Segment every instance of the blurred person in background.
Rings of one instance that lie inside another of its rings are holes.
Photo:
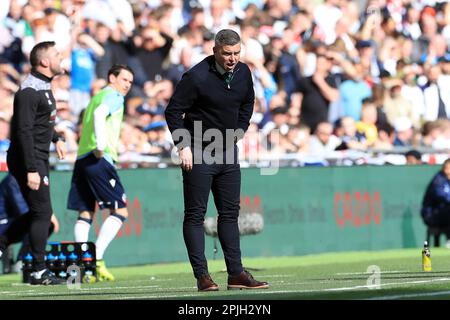
[[[450,87],[450,82],[448,78],[443,75],[440,65],[433,65],[428,68],[426,72],[428,80],[428,82],[424,90],[425,112],[425,120],[432,121],[443,118],[444,119],[449,119],[450,115],[450,90],[447,89]]]
[[[78,116],[81,111],[86,108],[91,97],[91,89],[93,82],[95,79],[95,64],[98,57],[102,57],[105,52],[102,46],[95,41],[90,35],[74,30],[74,40],[71,58],[71,80],[70,99],[69,103],[71,108],[71,111],[74,116]]]
[[[405,153],[406,163],[408,165],[415,165],[422,164],[422,155],[419,151],[412,149]]]
[[[310,155],[317,156],[327,157],[341,144],[341,140],[333,134],[333,127],[331,123],[327,122],[322,122],[317,125],[315,133],[310,137],[309,152]]]
[[[328,117],[329,107],[330,102],[336,101],[339,97],[339,91],[337,88],[336,78],[331,74],[332,58],[325,55],[318,55],[317,60],[315,73],[312,76],[300,79],[297,89],[302,95],[301,108],[301,122],[311,128],[312,132],[315,132],[317,125],[321,122],[327,121]]]

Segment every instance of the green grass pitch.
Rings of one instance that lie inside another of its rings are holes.
[[[298,299],[450,299],[450,250],[442,248],[431,248],[433,272],[421,272],[421,248],[411,249],[365,252],[331,253],[297,257],[244,258],[244,264],[256,278],[269,282],[271,286],[266,290],[227,291],[223,259],[209,262],[210,273],[220,287],[219,292],[201,293],[197,292],[195,280],[192,275],[190,265],[186,263],[163,264],[117,268],[110,268],[116,277],[116,281],[91,284],[82,284],[80,289],[70,289],[66,286],[33,286],[22,284],[20,275],[0,275],[0,299],[4,300],[17,299],[62,300],[145,299],[218,299],[224,300],[269,299],[283,300]],[[379,282],[371,281],[376,275],[373,271],[367,272],[370,266],[377,266],[380,271]],[[379,288],[369,288],[367,284],[375,286]]]

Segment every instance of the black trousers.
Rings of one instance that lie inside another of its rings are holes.
[[[218,214],[218,237],[223,251],[228,274],[233,275],[237,275],[243,271],[241,259],[240,242],[238,223],[238,219],[240,207],[240,196],[241,174],[236,154],[234,163],[214,164],[194,164],[192,170],[188,172],[183,171],[183,183],[185,212],[183,226],[183,234],[191,265],[192,265],[194,276],[197,278],[204,274],[208,273],[207,261],[205,255],[205,243],[204,220],[207,209],[209,195],[211,190],[213,195]]]
[[[50,195],[49,182],[49,166],[48,161],[36,159],[37,170],[41,178],[41,182],[38,190],[31,190],[27,184],[27,172],[21,161],[8,153],[7,160],[9,171],[16,179],[20,187],[23,196],[29,206],[29,210],[28,214],[23,215],[16,219],[11,225],[5,235],[0,237],[0,249],[6,248],[9,244],[14,243],[23,238],[28,232],[31,250],[34,260],[34,266],[35,270],[41,270],[45,268],[45,250],[51,222],[52,209]]]

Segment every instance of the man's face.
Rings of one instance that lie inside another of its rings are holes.
[[[53,76],[55,76],[64,73],[64,71],[61,66],[62,58],[62,56],[60,52],[54,47],[50,47],[45,53],[44,58],[43,56],[42,62],[44,66],[48,67]]]
[[[110,79],[111,86],[124,96],[126,96],[129,91],[131,88],[133,81],[133,75],[128,70],[122,69],[118,75],[117,76],[111,75],[109,81]]]
[[[317,134],[318,139],[324,144],[327,144],[330,139],[330,137],[332,134],[332,126],[327,124],[322,124],[318,126],[316,136]]]
[[[410,155],[409,155],[407,156],[406,157],[406,163],[409,165],[416,165],[421,164],[421,161],[414,156]]]
[[[220,47],[216,46],[213,48],[215,59],[218,64],[223,67],[225,71],[229,72],[233,71],[238,62],[240,58],[241,45],[239,43],[235,45],[227,45]]]

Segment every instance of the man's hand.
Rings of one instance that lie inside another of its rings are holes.
[[[28,187],[32,190],[38,190],[40,185],[41,179],[41,178],[38,172],[28,172],[27,177],[27,183]]]
[[[64,141],[60,140],[58,140],[55,145],[56,145],[56,149],[58,156],[59,159],[62,160],[65,158],[66,152],[66,146]]]
[[[181,168],[186,171],[191,171],[193,166],[193,156],[190,147],[186,147],[179,151],[179,155],[181,162]]]
[[[321,83],[325,82],[324,75],[320,74],[322,73],[317,72],[313,74],[312,78],[313,82],[317,84],[318,85],[323,84]]]
[[[59,223],[55,215],[56,214],[52,214],[51,219],[51,223],[53,224],[54,228],[54,233],[58,233],[60,228],[59,225]]]
[[[95,149],[93,152],[94,156],[98,159],[101,159],[103,157],[104,153],[104,151]]]

